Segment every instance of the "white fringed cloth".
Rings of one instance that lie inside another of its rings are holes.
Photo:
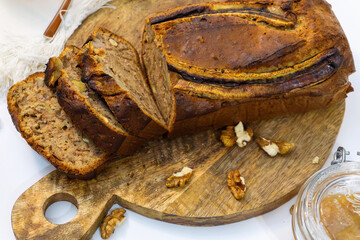
[[[44,71],[49,58],[53,56],[58,56],[63,49],[67,40],[87,16],[103,7],[113,7],[110,5],[104,5],[111,1],[109,0],[72,0],[60,26],[53,38],[48,38],[40,34],[31,36],[27,34],[24,36],[20,33],[0,32],[0,99],[4,99],[9,88],[15,83],[24,79],[32,73]]]

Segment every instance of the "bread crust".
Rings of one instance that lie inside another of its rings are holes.
[[[312,110],[329,106],[345,98],[348,92],[352,90],[350,83],[339,87],[338,91],[332,93],[324,94],[320,93],[322,89],[312,89],[306,93],[292,94],[268,98],[255,98],[249,101],[218,99],[210,99],[194,97],[182,91],[176,91],[177,111],[177,120],[174,125],[174,130],[167,135],[171,138],[203,131],[210,129],[216,129],[224,126],[235,125],[240,121],[247,123],[259,120],[268,119],[281,115],[288,114],[293,114]],[[331,77],[333,81],[337,81],[342,78],[339,75]],[[257,111],[252,111],[252,109],[257,109]]]
[[[175,8],[148,18],[146,29],[154,31],[153,48],[162,51],[167,63],[171,85],[176,99],[175,115],[176,120],[169,135],[173,137],[237,123],[259,120],[286,114],[298,113],[324,107],[346,98],[346,94],[353,90],[348,80],[348,76],[355,71],[352,54],[344,32],[331,10],[331,6],[323,0],[279,1],[260,2],[243,0],[235,3],[204,3]],[[143,57],[147,71],[151,64]],[[143,47],[149,41],[143,37]],[[143,49],[143,56],[147,54]]]
[[[33,149],[45,158],[55,167],[69,176],[69,177],[81,179],[88,179],[94,177],[104,163],[112,158],[112,156],[108,154],[104,154],[102,158],[97,161],[93,164],[88,166],[85,168],[81,168],[75,169],[64,161],[59,159],[44,148],[41,145],[31,134],[26,132],[24,128],[24,124],[19,116],[20,116],[22,111],[18,105],[14,95],[17,89],[21,88],[22,85],[26,83],[30,83],[37,79],[42,80],[44,79],[45,75],[44,73],[34,73],[24,80],[16,84],[11,87],[7,96],[8,110],[11,116],[13,122],[16,128],[27,142],[30,146]]]

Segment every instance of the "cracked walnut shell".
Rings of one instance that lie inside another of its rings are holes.
[[[104,239],[108,239],[114,231],[116,226],[120,225],[125,218],[124,213],[125,215],[126,210],[122,208],[120,209],[116,209],[112,211],[110,215],[106,216],[103,221],[100,228],[101,237]]]
[[[189,181],[192,175],[193,171],[192,169],[188,167],[184,167],[180,172],[174,173],[166,180],[166,186],[169,188],[178,187],[182,187],[186,185]]]
[[[280,141],[272,140],[268,140],[264,138],[260,137],[256,139],[256,140],[258,144],[269,156],[274,157],[278,154],[279,154],[283,155],[288,153],[290,151],[295,147],[295,144],[293,143]]]
[[[241,176],[240,177],[240,173],[236,168],[236,170],[229,172],[227,178],[227,184],[234,197],[238,200],[243,199],[245,196],[246,187],[245,183],[245,179]]]

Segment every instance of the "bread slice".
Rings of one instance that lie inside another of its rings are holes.
[[[84,83],[81,80],[82,69],[77,66],[76,58],[69,59],[67,63],[68,67],[60,70],[61,76],[58,80],[58,85],[56,89],[58,100],[60,104],[73,122],[87,137],[93,141],[95,145],[109,153],[118,155],[121,154],[130,154],[132,153],[146,141],[146,140],[130,135],[115,118],[106,105],[98,95]]]
[[[204,3],[182,6],[151,16],[147,18],[143,38],[143,48],[142,55],[150,86],[160,110],[170,123],[170,136],[174,137],[243,122],[249,122],[287,114],[298,113],[328,106],[345,98],[347,93],[353,90],[347,77],[355,70],[352,55],[346,37],[329,4],[322,0],[316,1],[309,0],[293,1],[289,4],[282,4],[283,1],[271,0],[266,4],[254,1],[246,2]]]
[[[91,178],[103,163],[110,159],[110,155],[97,147],[76,128],[59,104],[55,93],[44,84],[45,73],[36,73],[31,75],[26,79],[12,86],[7,96],[8,106],[8,110],[17,129],[33,149],[44,157],[57,168],[72,177],[79,178]]]
[[[88,52],[84,54],[83,63],[83,81],[87,83],[90,87],[102,96],[117,119],[129,133],[147,139],[155,138],[165,133],[168,128],[168,124],[164,119],[156,104],[142,71],[138,55],[135,49],[125,40],[107,30],[99,28],[95,31],[89,39],[87,44]]]
[[[60,70],[65,68],[72,67],[76,67],[76,63],[74,61],[70,61],[78,54],[79,50],[80,49],[74,46],[66,46],[64,50],[62,52],[59,57],[51,57],[46,65],[45,76],[45,77],[44,81],[47,86],[52,88],[56,87],[58,79],[59,79],[61,75]],[[72,64],[75,66],[70,66],[70,64]]]
[[[156,102],[164,118],[168,125],[169,132],[172,132],[174,124],[176,120],[176,101],[175,96],[170,79],[166,58],[162,48],[160,44],[156,38],[155,33],[152,29],[152,23],[148,20],[146,21],[142,42],[142,57],[145,68],[147,75],[150,88],[154,96]]]

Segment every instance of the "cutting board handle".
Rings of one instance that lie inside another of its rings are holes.
[[[12,212],[12,225],[14,233],[17,239],[59,239],[63,240],[65,235],[67,239],[90,239],[93,234],[99,226],[102,220],[115,201],[115,196],[111,194],[93,194],[101,190],[92,187],[91,181],[68,179],[64,174],[54,171],[43,178],[23,193],[17,200],[14,205]],[[77,215],[68,223],[58,225],[50,222],[46,219],[45,214],[46,209],[53,203],[58,201],[67,201],[73,203],[78,209]]]

